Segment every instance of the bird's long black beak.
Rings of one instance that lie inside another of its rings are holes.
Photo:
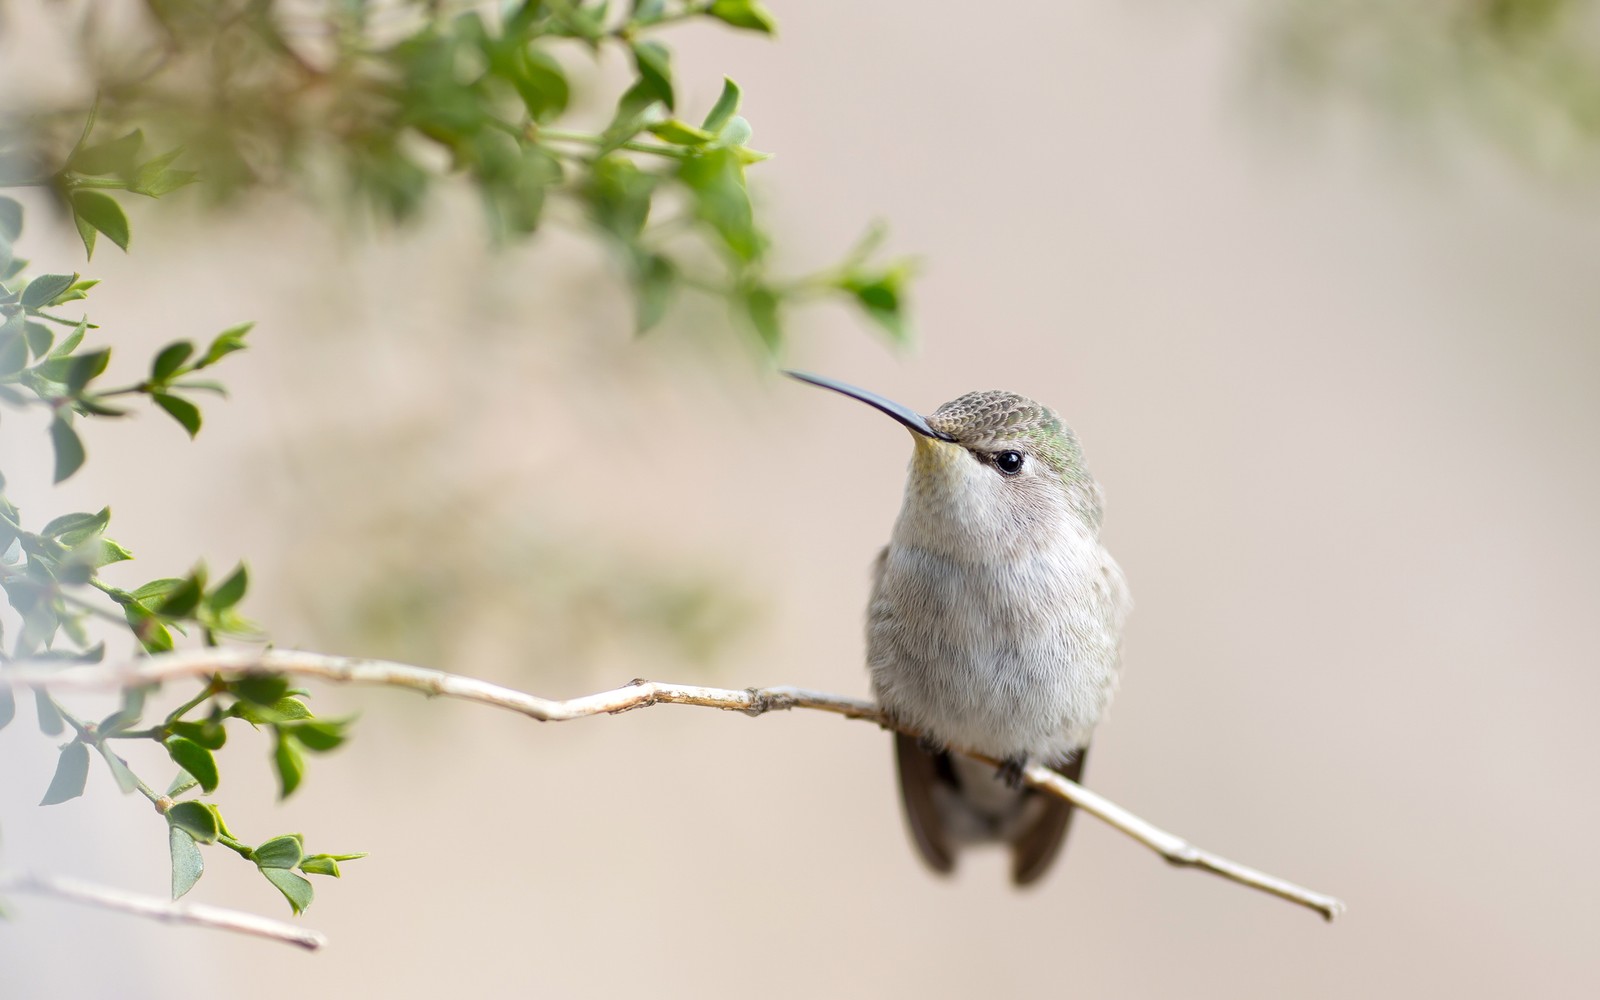
[[[954,441],[954,437],[931,427],[925,417],[898,403],[866,390],[819,375],[785,369],[784,374],[803,382],[831,390],[865,403],[888,415],[916,433],[939,440]]]

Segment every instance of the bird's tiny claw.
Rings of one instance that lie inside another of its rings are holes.
[[[1024,772],[1028,764],[1027,757],[1015,757],[1006,759],[998,766],[996,776],[1011,789],[1021,789],[1024,783],[1023,778]]]

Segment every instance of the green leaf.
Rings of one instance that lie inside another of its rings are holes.
[[[287,694],[289,683],[284,676],[268,674],[248,674],[231,682],[229,688],[235,695],[256,705],[271,706]]]
[[[120,138],[79,150],[68,160],[67,168],[78,173],[93,175],[132,175],[136,168],[136,158],[143,141],[142,132],[137,129]]]
[[[598,160],[593,166],[588,187],[585,192],[589,201],[589,210],[595,224],[625,241],[635,241],[646,223],[650,209],[652,192],[660,179],[657,175],[643,171],[623,155],[613,154]]]
[[[570,87],[560,63],[549,54],[538,49],[530,48],[525,50],[510,80],[525,104],[531,118],[540,123],[549,121],[565,111],[570,99]]]
[[[743,168],[735,151],[717,148],[689,157],[678,165],[678,178],[694,193],[696,214],[715,229],[725,245],[738,259],[747,262],[754,260],[764,250],[764,238],[755,230],[748,195],[744,185]]]
[[[203,592],[203,577],[198,569],[194,574],[181,580],[177,586],[168,590],[153,609],[161,617],[182,619],[191,615],[199,605]]]
[[[77,434],[59,412],[50,424],[50,435],[55,457],[54,482],[59,483],[68,478],[81,467],[85,459],[84,448]]]
[[[647,93],[653,98],[660,101],[670,110],[674,110],[675,102],[668,50],[660,44],[652,41],[635,41],[630,45],[637,71]]]
[[[308,750],[315,752],[327,752],[341,745],[346,739],[345,730],[351,720],[309,719],[285,724],[280,727],[285,732],[291,735]]]
[[[314,893],[313,887],[307,880],[291,871],[281,868],[260,868],[262,875],[281,892],[291,905],[294,913],[299,914],[311,905]]]
[[[303,701],[295,697],[284,697],[273,703],[267,710],[275,717],[273,721],[295,721],[312,718],[313,714]]]
[[[214,809],[207,804],[195,801],[188,801],[175,804],[166,814],[167,820],[171,826],[185,831],[195,840],[201,843],[211,843],[216,841],[220,832],[220,821]]]
[[[93,568],[98,568],[117,562],[130,560],[134,557],[128,550],[115,541],[102,537],[94,539],[83,548],[74,551],[74,557],[80,557]]]
[[[772,34],[776,32],[776,23],[771,14],[756,0],[715,0],[707,13],[712,17],[723,21],[732,26]]]
[[[234,572],[206,598],[206,602],[213,611],[221,611],[233,607],[244,597],[248,586],[248,573],[245,565],[241,562]]]
[[[75,798],[83,793],[88,772],[89,760],[88,746],[81,742],[75,741],[62,748],[54,775],[40,805],[58,804]]]
[[[312,718],[312,713],[304,703],[293,697],[285,697],[269,706],[259,706],[241,702],[234,705],[230,710],[230,714],[257,725],[274,725]]]
[[[191,438],[196,436],[201,426],[201,413],[195,405],[180,397],[164,393],[152,393],[152,400],[185,428]]]
[[[764,286],[753,286],[740,291],[738,301],[746,317],[769,352],[776,353],[781,344],[781,327],[778,315],[780,300],[775,292]]]
[[[185,771],[180,768],[176,772],[165,793],[169,797],[173,797],[198,786],[198,782]]]
[[[158,604],[180,588],[187,582],[187,578],[160,578],[143,584],[131,592],[131,598],[143,604]]]
[[[120,791],[124,794],[130,794],[138,789],[139,781],[122,758],[107,748],[103,742],[98,748],[107,765]]]
[[[13,244],[21,235],[23,228],[23,212],[22,205],[17,201],[9,197],[0,196],[0,239]]]
[[[0,378],[16,375],[28,366],[29,355],[29,345],[25,334],[26,320],[22,318],[25,314],[19,313],[13,319],[0,328]]]
[[[193,367],[197,370],[211,366],[227,355],[246,348],[243,339],[253,326],[253,323],[245,323],[225,330],[214,339],[203,356]]]
[[[332,855],[322,854],[306,857],[298,866],[300,871],[309,874],[319,874],[339,878],[340,873],[336,859]]]
[[[741,96],[740,88],[731,78],[725,78],[723,88],[718,99],[704,120],[702,127],[706,131],[713,134],[719,133],[736,112]]]
[[[853,273],[839,282],[839,287],[850,294],[864,311],[899,343],[909,339],[904,312],[903,291],[911,270],[910,266],[902,264],[880,274]]]
[[[219,718],[210,718],[200,721],[180,720],[169,723],[167,727],[174,735],[182,737],[208,750],[216,751],[222,748],[226,741],[226,729]]]
[[[668,143],[690,147],[704,145],[715,137],[712,133],[695,127],[676,119],[670,119],[647,126],[647,131]]]
[[[169,827],[169,847],[171,858],[171,887],[172,899],[177,900],[187,893],[204,873],[204,859],[194,839],[186,830],[174,825]]]
[[[51,358],[63,358],[73,352],[81,342],[89,325],[86,319],[80,321],[71,334],[51,351]]]
[[[97,727],[99,733],[103,736],[119,733],[131,727],[139,721],[142,715],[146,698],[151,689],[146,687],[131,687],[124,690],[119,708],[101,720]],[[103,656],[103,642],[97,646]]]
[[[68,366],[64,383],[69,394],[78,395],[88,383],[103,373],[108,365],[111,351],[108,347],[72,357]]]
[[[110,510],[108,506],[95,514],[83,513],[71,513],[59,516],[47,523],[39,533],[43,537],[57,539],[64,545],[75,546],[104,530],[110,519]]]
[[[197,181],[199,175],[194,171],[170,169],[170,164],[183,152],[180,147],[141,165],[129,187],[130,191],[151,197],[157,198]]]
[[[205,793],[214,792],[218,785],[219,779],[217,764],[210,750],[196,742],[179,735],[173,735],[163,741],[172,760],[196,779]]]
[[[633,138],[645,123],[647,114],[658,104],[659,99],[644,79],[635,81],[619,98],[615,112],[602,137],[601,156],[614,152],[623,143]]]
[[[87,298],[89,290],[99,284],[99,279],[78,279],[68,290],[57,297],[54,303],[58,305]]]
[[[298,865],[304,856],[301,839],[295,834],[274,837],[254,849],[251,859],[261,868],[291,869]]]
[[[677,285],[678,269],[671,259],[661,254],[645,252],[638,255],[635,272],[635,289],[638,309],[637,332],[642,334],[657,325],[666,314]]]
[[[54,703],[44,691],[35,689],[36,712],[39,728],[44,735],[53,736],[62,734],[65,730],[65,722]]]
[[[146,609],[136,603],[130,603],[124,606],[124,616],[146,652],[155,653],[171,651],[175,646],[170,632],[165,625]]]
[[[184,362],[193,353],[194,345],[187,341],[177,341],[163,348],[153,361],[151,369],[151,382],[164,382],[177,372]]]
[[[13,692],[9,684],[0,684],[0,730],[4,729],[14,719],[16,706]]]
[[[124,251],[128,249],[130,238],[129,224],[122,208],[116,200],[99,191],[79,190],[71,195],[71,205],[82,237],[82,224],[86,224],[106,236]],[[85,239],[86,251],[92,255],[92,240]]]
[[[95,248],[97,244],[98,232],[90,222],[83,216],[75,212],[72,217],[75,228],[85,249],[86,259],[91,260]]]
[[[47,356],[54,339],[54,333],[47,325],[32,321],[26,321],[24,335],[30,350],[35,358],[43,358]]]
[[[27,310],[36,310],[50,305],[71,287],[79,276],[75,273],[70,275],[56,274],[46,274],[33,279],[22,292],[21,303]]]
[[[273,763],[280,782],[280,799],[285,799],[293,793],[302,781],[304,770],[303,757],[294,738],[279,728],[276,737],[276,743],[273,758]]]

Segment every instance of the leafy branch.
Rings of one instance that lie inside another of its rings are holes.
[[[776,29],[771,13],[753,0],[636,0],[624,6],[598,0],[523,0],[489,11],[411,0],[378,6],[360,2],[308,8],[253,0],[182,6],[146,0],[147,30],[120,35],[114,51],[83,37],[82,60],[93,74],[102,116],[141,127],[114,143],[70,155],[49,185],[74,205],[104,182],[133,184],[146,171],[172,185],[187,178],[128,162],[145,130],[184,147],[218,199],[263,186],[296,183],[315,190],[333,167],[339,204],[365,203],[386,219],[404,222],[419,215],[438,181],[452,177],[475,189],[497,239],[521,238],[539,231],[549,218],[578,218],[613,247],[635,298],[636,327],[641,333],[659,324],[686,290],[720,299],[768,352],[781,348],[788,307],[819,295],[845,299],[900,343],[907,337],[905,295],[911,268],[905,260],[876,263],[853,257],[818,281],[776,275],[770,240],[751,204],[745,170],[769,155],[751,147],[752,126],[739,112],[743,94],[731,80],[701,116],[687,114],[680,73],[662,36],[666,30],[697,21],[769,37]],[[602,128],[576,127],[572,112],[585,82],[583,60],[600,64],[620,58],[631,72]],[[40,117],[30,162],[50,159],[51,136],[83,120],[84,109],[68,107]],[[80,230],[104,218],[118,231],[106,205],[91,197]],[[86,174],[113,166],[109,178]],[[558,201],[573,211],[550,212]]]
[[[215,804],[181,796],[194,790],[209,796],[221,782],[217,757],[227,738],[226,722],[235,719],[270,730],[281,798],[291,794],[303,779],[305,754],[330,751],[343,742],[348,720],[318,719],[287,683],[249,681],[242,685],[218,680],[155,724],[142,728],[145,690],[129,690],[120,709],[98,721],[82,720],[41,691],[34,692],[37,718],[45,736],[68,736],[40,805],[59,805],[83,794],[93,754],[100,757],[122,792],[142,794],[168,823],[174,900],[188,892],[205,870],[200,844],[219,844],[251,862],[298,913],[311,903],[314,891],[304,874],[339,876],[339,864],[362,854],[307,854],[300,834],[285,834],[251,845],[232,834]],[[63,513],[33,531],[5,492],[5,476],[0,473],[0,588],[21,622],[8,653],[0,645],[0,661],[95,662],[104,655],[105,643],[91,641],[94,621],[123,624],[147,654],[174,650],[174,634],[194,633],[209,647],[226,637],[260,639],[257,629],[237,612],[250,582],[243,564],[214,585],[201,564],[185,576],[151,580],[130,591],[103,578],[103,568],[132,559],[129,549],[106,535],[112,511]],[[0,316],[0,404],[48,411],[56,483],[71,477],[85,462],[87,452],[74,422],[79,418],[114,418],[129,415],[120,397],[143,396],[193,436],[201,430],[202,414],[192,394],[223,392],[223,387],[198,375],[244,347],[249,323],[222,331],[201,351],[190,341],[171,342],[153,357],[148,376],[130,385],[102,386],[113,349],[84,347],[89,317],[65,318],[55,310],[86,298],[96,283],[75,273],[25,277],[27,262],[12,251],[23,230],[23,206],[12,198],[0,197]],[[61,170],[27,183],[50,187],[71,207],[87,253],[92,253],[97,232],[127,248],[127,219],[105,189],[159,196],[186,185],[193,176],[171,167],[176,151],[141,162],[139,131],[99,145],[88,146],[94,114]],[[179,771],[165,792],[156,792],[112,746],[114,740],[145,740],[160,744]],[[0,692],[0,729],[16,716],[10,689]],[[70,330],[57,342],[57,327]]]

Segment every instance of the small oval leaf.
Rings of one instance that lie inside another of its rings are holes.
[[[219,781],[218,767],[210,750],[183,736],[174,735],[167,738],[164,743],[172,760],[197,780],[204,792],[209,793],[215,790]]]
[[[127,251],[130,240],[130,228],[125,213],[116,200],[99,191],[78,190],[71,197],[71,206],[77,219],[105,235],[123,250]]]
[[[177,900],[191,889],[204,872],[204,861],[193,837],[183,828],[174,825],[169,828],[169,844],[172,866],[171,889],[172,899]]]
[[[56,771],[40,805],[58,804],[77,797],[83,793],[87,777],[89,762],[89,752],[86,744],[75,741],[62,749],[58,761]]]
[[[175,805],[166,813],[169,824],[185,831],[195,840],[201,843],[211,843],[216,840],[220,831],[220,823],[214,810],[205,803],[194,801],[186,801]]]
[[[265,842],[254,849],[251,857],[259,867],[288,869],[297,866],[304,856],[301,841],[295,835],[280,835]]]
[[[314,891],[309,881],[297,874],[284,868],[261,868],[262,875],[283,894],[296,914],[303,912],[312,902]]]

